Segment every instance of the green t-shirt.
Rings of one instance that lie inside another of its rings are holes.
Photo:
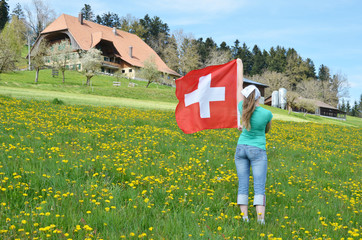
[[[256,107],[251,117],[250,121],[251,127],[249,132],[246,128],[243,128],[243,129],[238,141],[238,144],[242,144],[259,147],[260,148],[266,150],[266,145],[265,130],[266,126],[271,120],[273,116],[271,112],[272,111],[270,111],[259,106],[257,107]],[[241,115],[242,113],[242,109],[243,101],[239,101],[238,108],[240,112]]]

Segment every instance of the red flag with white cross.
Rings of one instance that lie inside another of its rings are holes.
[[[192,71],[180,78],[176,80],[176,96],[179,101],[175,112],[177,124],[183,132],[188,134],[207,129],[230,128],[237,128],[239,119],[237,107],[237,60],[232,61],[222,65],[211,66],[201,69]]]

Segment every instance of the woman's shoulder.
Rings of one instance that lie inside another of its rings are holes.
[[[273,116],[271,111],[260,106],[257,108],[258,110],[259,111],[263,114],[271,116]]]

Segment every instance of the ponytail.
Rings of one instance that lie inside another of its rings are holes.
[[[241,121],[242,119],[242,126],[246,128],[249,132],[251,127],[250,122],[251,117],[254,111],[256,106],[255,95],[255,90],[251,92],[247,98],[244,97],[243,105],[242,116]]]

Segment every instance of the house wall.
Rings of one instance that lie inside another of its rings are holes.
[[[103,41],[96,47],[101,49],[107,56],[102,56],[105,58],[101,68],[101,72],[108,74],[114,74],[119,68],[119,72],[124,74],[125,77],[133,79],[137,77],[140,68],[132,65],[122,60],[114,51],[116,51],[113,45],[107,42]],[[38,47],[41,41],[46,40],[52,44],[54,44],[63,40],[69,40],[72,47],[75,52],[82,49],[75,40],[70,32],[66,30],[63,30],[50,33],[39,36],[32,50]],[[82,71],[82,66],[80,61],[76,61],[68,65],[68,69]],[[169,75],[169,77],[164,78],[166,83],[174,86],[174,80],[179,77]],[[49,57],[46,61],[46,65],[52,68],[52,64]]]
[[[134,67],[124,67],[126,68],[121,68],[119,71],[125,76],[128,78],[134,79],[136,76],[136,72],[138,69]]]

